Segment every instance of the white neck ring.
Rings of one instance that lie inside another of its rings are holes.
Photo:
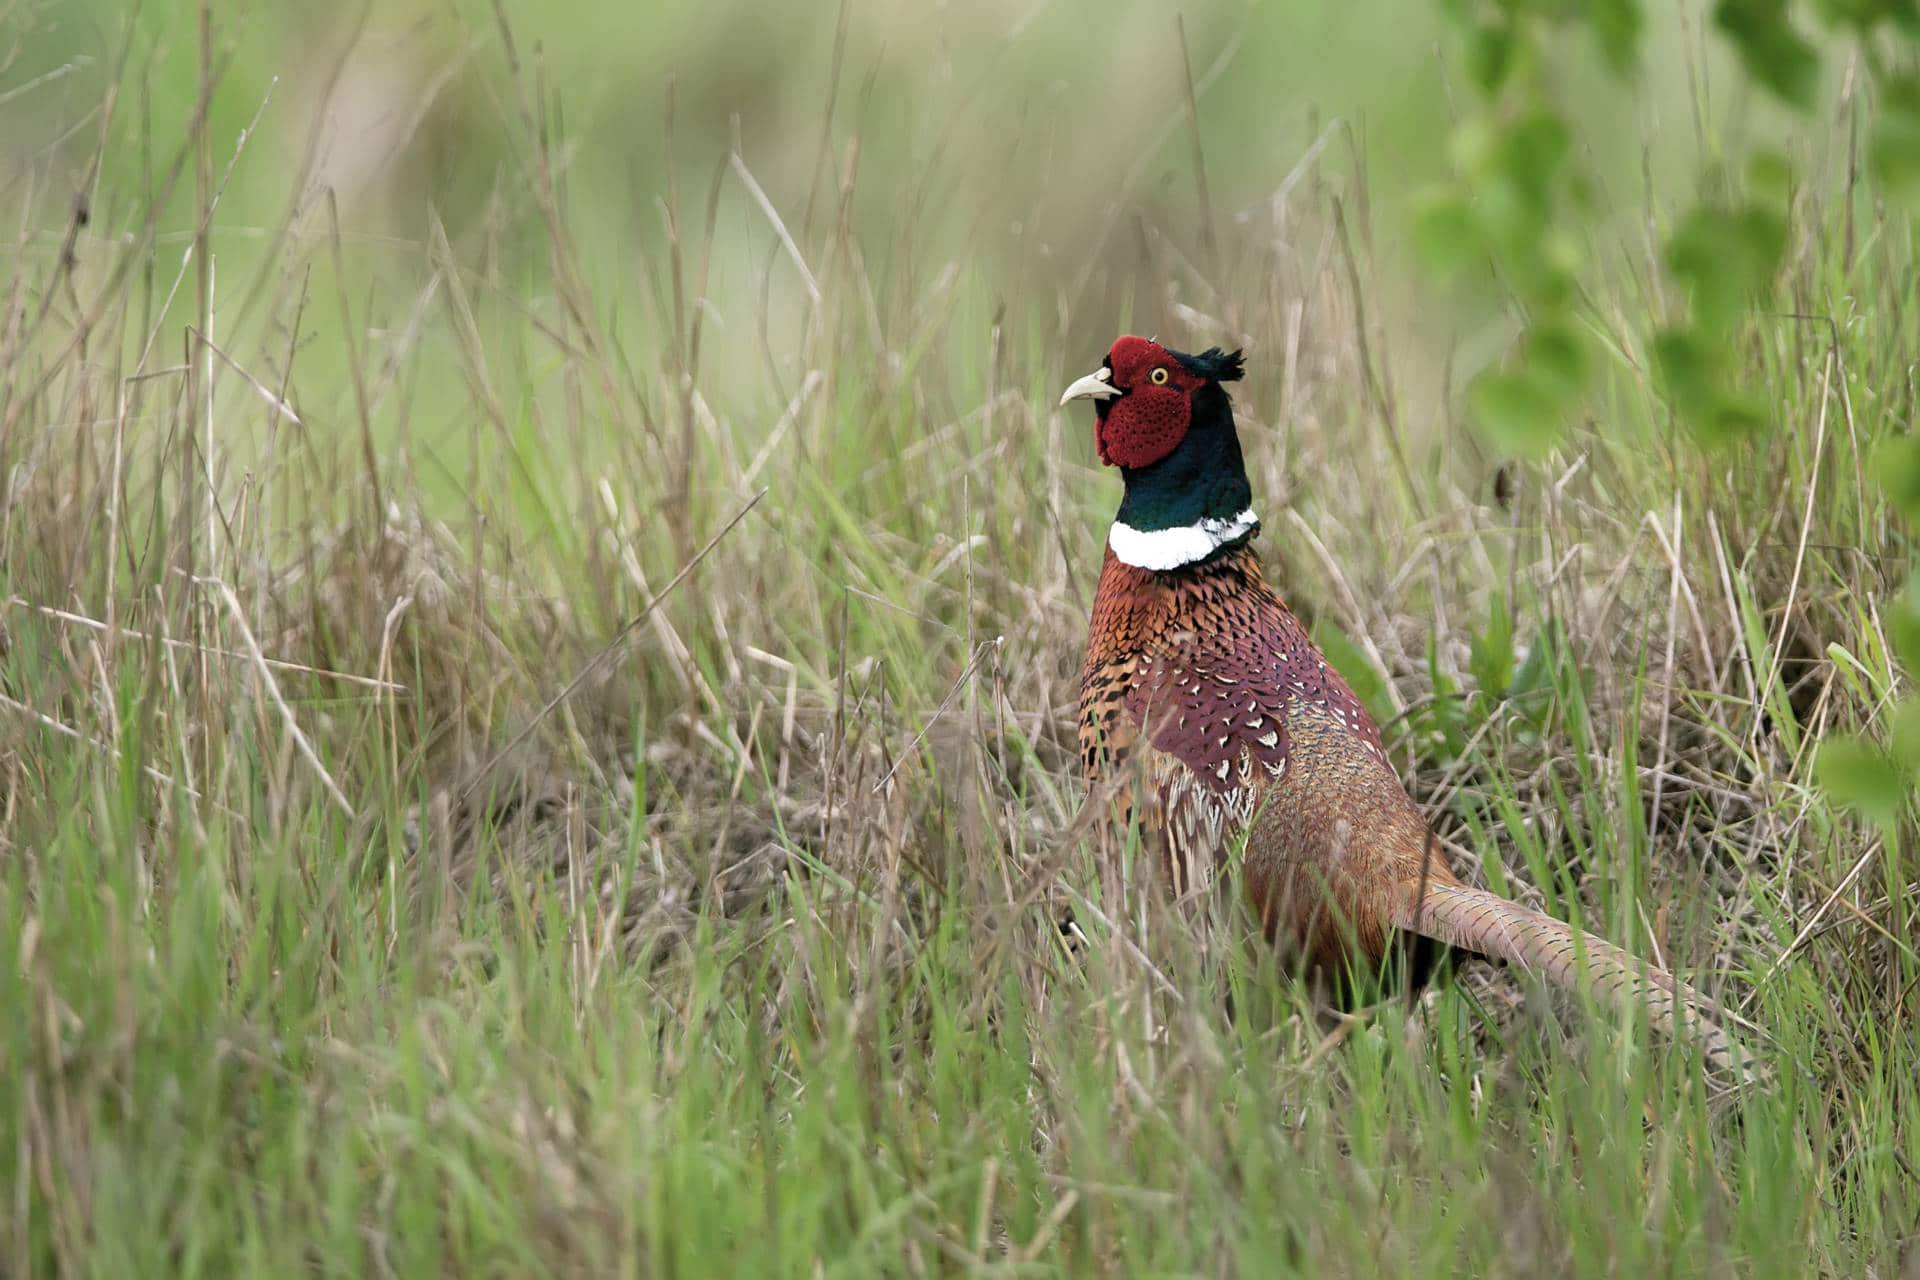
[[[1223,546],[1243,538],[1260,526],[1258,519],[1250,508],[1232,517],[1206,517],[1192,524],[1163,529],[1141,530],[1116,520],[1110,530],[1109,545],[1119,560],[1131,566],[1156,571],[1171,570],[1203,560]]]

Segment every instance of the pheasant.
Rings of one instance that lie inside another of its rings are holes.
[[[1584,974],[1596,994],[1645,1005],[1652,1023],[1671,1035],[1683,1021],[1698,1035],[1709,1062],[1740,1069],[1741,1058],[1726,1034],[1699,1012],[1708,1005],[1687,985],[1598,937],[1459,880],[1388,761],[1376,723],[1264,578],[1251,544],[1259,528],[1225,383],[1243,377],[1242,356],[1215,348],[1189,355],[1128,335],[1116,341],[1099,369],[1069,385],[1059,403],[1094,400],[1098,459],[1121,470],[1125,493],[1109,535],[1093,607],[1079,696],[1079,743],[1090,794],[1111,794],[1116,822],[1139,820],[1145,838],[1164,860],[1176,896],[1208,892],[1219,871],[1231,867],[1267,935],[1313,970],[1334,976],[1379,963],[1400,934],[1500,959],[1569,988]]]

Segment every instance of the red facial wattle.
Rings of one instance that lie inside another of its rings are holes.
[[[1191,409],[1187,391],[1170,385],[1163,387],[1136,388],[1104,408],[1096,423],[1096,448],[1103,463],[1139,470],[1159,461],[1174,451],[1188,431]]]
[[[1146,339],[1129,336],[1117,340],[1108,356],[1112,384],[1122,392],[1118,397],[1099,402],[1096,424],[1096,449],[1101,462],[1134,470],[1149,466],[1171,454],[1190,429],[1192,392],[1203,381],[1186,371],[1164,348]]]

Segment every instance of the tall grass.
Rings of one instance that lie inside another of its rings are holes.
[[[1695,1273],[1904,1275],[1920,1218],[1914,851],[1873,838],[1810,787],[1810,748],[1829,727],[1872,725],[1900,683],[1881,620],[1908,553],[1862,459],[1914,421],[1914,225],[1857,184],[1845,131],[1810,139],[1780,311],[1750,317],[1741,358],[1781,429],[1729,455],[1690,446],[1653,393],[1636,335],[1668,302],[1647,240],[1664,207],[1619,210],[1588,246],[1611,265],[1584,315],[1611,355],[1595,422],[1543,464],[1498,464],[1451,415],[1446,363],[1422,364],[1360,142],[1342,125],[1240,180],[1281,194],[1200,230],[1197,198],[1126,175],[1043,260],[971,254],[962,196],[914,196],[860,159],[872,103],[838,40],[813,169],[775,184],[745,142],[645,177],[647,231],[625,240],[576,205],[567,101],[512,21],[480,14],[460,81],[493,101],[505,160],[477,208],[423,207],[404,237],[365,236],[297,163],[276,221],[225,222],[228,175],[273,161],[209,120],[230,111],[220,24],[192,33],[196,109],[156,120],[143,35],[95,68],[101,99],[7,176],[15,242],[0,299],[0,1268],[15,1274]],[[1328,1012],[1238,922],[1179,919],[1144,861],[1099,862],[1079,823],[1071,703],[1102,531],[1118,495],[1055,393],[1126,329],[1250,351],[1238,404],[1274,577],[1380,714],[1397,761],[1461,871],[1666,961],[1744,1017],[1773,1080],[1737,1093],[1633,1023],[1469,961],[1417,1000]],[[1162,138],[1185,179],[1221,160]]]

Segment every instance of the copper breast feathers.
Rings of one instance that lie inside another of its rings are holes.
[[[1146,819],[1174,846],[1198,841],[1213,848],[1176,850],[1178,863],[1218,857],[1225,842],[1250,821],[1260,793],[1287,775],[1290,725],[1297,710],[1313,708],[1315,724],[1337,723],[1384,763],[1378,730],[1344,681],[1330,669],[1299,623],[1265,583],[1251,549],[1242,547],[1179,571],[1155,572],[1127,566],[1108,553],[1096,595],[1082,680],[1080,736],[1084,768],[1091,784],[1126,765],[1141,739],[1147,744],[1146,774],[1153,794]]]

